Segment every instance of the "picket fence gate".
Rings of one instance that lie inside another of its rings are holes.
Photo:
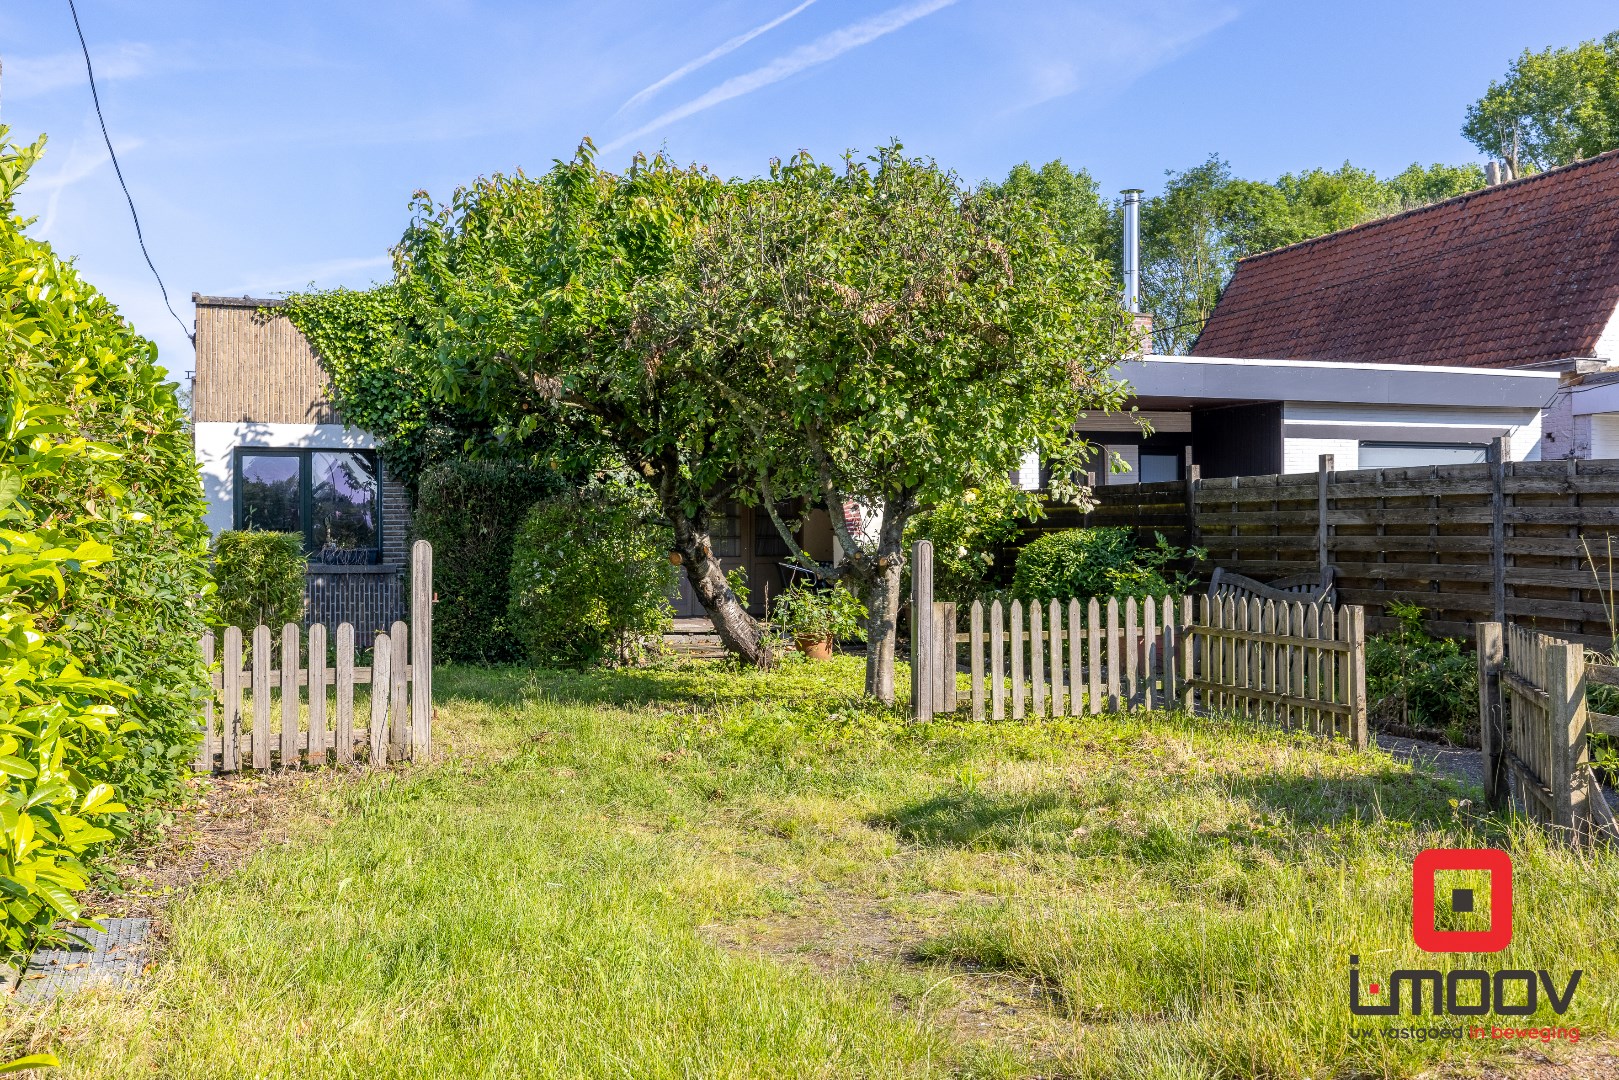
[[[412,548],[411,621],[395,621],[387,632],[376,632],[371,642],[371,664],[356,664],[357,646],[354,625],[342,622],[331,636],[323,623],[311,623],[305,635],[295,623],[284,624],[278,636],[262,623],[252,631],[248,665],[244,668],[244,639],[240,627],[226,627],[218,639],[209,631],[201,641],[204,658],[212,670],[213,696],[205,702],[202,740],[194,767],[201,772],[232,773],[249,766],[258,770],[353,764],[362,758],[369,763],[428,759],[431,753],[432,693],[432,548],[427,541],[417,541]],[[355,689],[370,687],[368,715],[357,726]]]
[[[1098,714],[1130,708],[1168,708],[1244,715],[1285,727],[1345,739],[1358,749],[1368,745],[1363,608],[1228,597],[1092,598],[1088,602],[1048,600],[972,603],[965,634],[958,629],[958,605],[932,601],[931,543],[920,540],[913,551],[912,702],[916,717],[950,713],[968,703],[974,720]],[[959,648],[966,645],[970,690],[958,690]]]
[[[1477,626],[1477,652],[1480,681],[1481,740],[1485,759],[1485,792],[1492,805],[1502,809],[1514,802],[1518,810],[1556,835],[1578,845],[1600,838],[1619,841],[1619,825],[1590,764],[1589,737],[1594,733],[1619,736],[1619,717],[1589,709],[1586,699],[1588,682],[1619,687],[1619,668],[1587,662],[1584,646],[1514,625],[1486,622]]]

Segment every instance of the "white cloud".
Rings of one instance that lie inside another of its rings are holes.
[[[4,63],[3,93],[6,99],[20,100],[43,95],[67,88],[88,86],[83,55],[78,50],[39,57],[8,58]],[[151,48],[141,43],[122,43],[97,50],[92,56],[97,82],[137,77],[149,73]]]
[[[953,4],[957,0],[920,0],[890,10],[825,35],[778,57],[763,66],[725,81],[704,94],[664,113],[650,122],[608,143],[602,150],[610,151],[663,127],[787,78],[808,68],[828,62],[847,52],[884,36]]]
[[[816,0],[804,0],[795,7],[785,13],[750,30],[733,37],[709,52],[682,66],[633,95],[619,107],[618,114],[628,110],[652,97],[663,88],[739,48],[750,41],[786,22],[808,8]]]

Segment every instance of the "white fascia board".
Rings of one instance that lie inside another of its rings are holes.
[[[1113,374],[1130,385],[1137,396],[1237,401],[1274,400],[1303,402],[1432,405],[1538,409],[1546,406],[1558,389],[1559,373],[1456,367],[1149,355],[1120,364]]]

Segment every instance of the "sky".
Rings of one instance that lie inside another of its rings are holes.
[[[657,149],[730,175],[752,175],[802,148],[825,160],[900,139],[910,152],[932,156],[971,182],[1003,176],[1014,164],[1058,159],[1088,169],[1108,193],[1134,185],[1155,191],[1166,175],[1220,153],[1239,175],[1259,179],[1347,160],[1385,174],[1419,162],[1480,160],[1459,132],[1465,110],[1523,49],[1572,44],[1619,28],[1613,0],[1527,4],[1497,0],[1361,0],[1353,5],[1253,0],[731,0],[607,0],[527,3],[454,0],[249,4],[129,0],[77,0],[108,127],[154,260],[186,329],[193,323],[191,293],[260,296],[384,280],[416,190],[444,200],[460,185],[492,172],[543,171],[590,135],[610,168]],[[25,0],[0,7],[0,119],[18,142],[48,133],[48,151],[17,201],[33,227],[156,342],[173,377],[194,367],[185,330],[169,315],[141,253],[98,126],[67,0]]]

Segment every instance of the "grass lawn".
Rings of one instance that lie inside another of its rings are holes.
[[[168,950],[137,993],[89,995],[7,1015],[12,1050],[55,1048],[69,1077],[1002,1077],[1397,1077],[1504,1057],[1487,1043],[1418,1043],[1352,1035],[1375,1022],[1348,1014],[1348,955],[1358,954],[1369,979],[1397,967],[1520,967],[1586,971],[1568,1016],[1539,1018],[1604,1033],[1619,1013],[1619,863],[1612,854],[1580,857],[1474,811],[1480,794],[1372,754],[1231,722],[1152,714],[1032,724],[908,723],[860,704],[857,660],[759,675],[710,666],[592,674],[449,669],[438,675],[437,763],[424,768],[311,776],[290,801],[289,838],[172,904]],[[1516,934],[1511,950],[1494,958],[1428,957],[1410,943],[1410,860],[1422,847],[1507,843],[1516,861]]]

